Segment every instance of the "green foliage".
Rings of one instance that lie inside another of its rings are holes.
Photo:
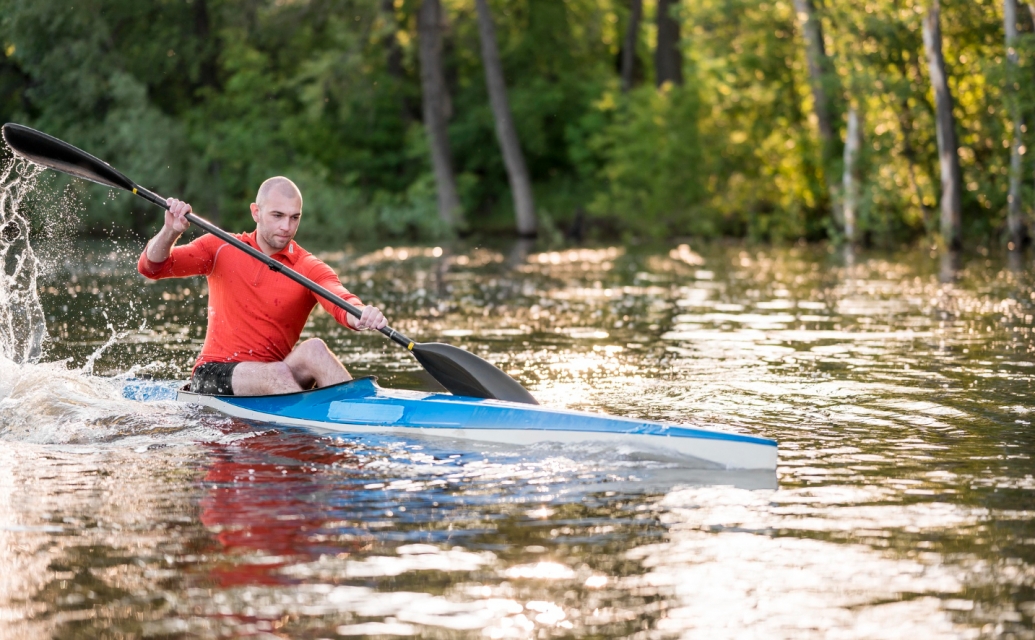
[[[590,140],[590,145],[603,159],[602,177],[605,184],[589,208],[594,213],[613,217],[623,222],[623,228],[634,229],[661,237],[675,235],[695,234],[708,236],[716,234],[717,225],[703,210],[705,172],[703,143],[697,130],[700,106],[695,87],[674,87],[668,84],[659,91],[651,87],[641,87],[616,103],[612,94],[605,94],[600,108],[613,111],[612,121]]]
[[[198,211],[234,230],[251,226],[248,206],[260,181],[271,175],[288,175],[302,186],[306,204],[302,236],[341,240],[392,236],[435,238],[451,232],[440,225],[421,115],[415,13],[420,0],[397,0],[388,14],[382,0],[80,0],[0,0],[0,119],[33,125],[96,153],[157,192],[189,199]],[[656,89],[652,79],[655,3],[647,1],[637,48],[639,85],[627,94],[618,92],[618,67],[629,8],[624,0],[491,0],[512,111],[543,218],[562,230],[584,214],[591,233],[607,236],[732,235],[780,242],[836,236],[828,181],[839,182],[840,150],[820,148],[801,32],[790,0],[684,0],[673,14],[681,23],[687,84]],[[933,106],[919,27],[928,3],[918,0],[875,0],[853,3],[814,0],[830,54],[826,85],[837,113],[857,104],[865,122],[859,230],[870,242],[890,244],[922,238],[936,230],[939,186]],[[1018,69],[1006,66],[1001,1],[943,0],[944,51],[956,104],[968,239],[996,237],[1004,226],[1013,107],[1023,110],[1026,146],[1031,149],[1035,112],[1035,28],[1022,9]],[[513,228],[509,188],[485,87],[473,0],[443,0],[449,22],[445,38],[445,66],[453,110],[449,133],[465,217],[461,232],[504,233]],[[152,230],[160,217],[144,203],[76,183],[81,231]],[[1031,152],[1024,156],[1025,201],[1030,215],[1034,166]]]
[[[700,128],[709,163],[707,177],[710,208],[722,216],[724,233],[761,239],[788,240],[804,237],[820,238],[829,204],[823,185],[818,138],[806,110],[811,103],[802,40],[789,2],[759,2],[752,0],[704,0],[694,3],[686,17],[693,30],[689,37],[693,44],[692,58],[696,60],[703,104]]]

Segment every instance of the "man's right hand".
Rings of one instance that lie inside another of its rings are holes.
[[[164,228],[169,231],[173,232],[178,236],[184,232],[190,225],[189,221],[185,218],[186,214],[192,211],[191,207],[188,203],[172,198],[168,198],[167,203],[169,206],[165,214]]]
[[[191,212],[191,206],[185,202],[171,198],[166,201],[169,207],[165,214],[164,226],[148,244],[146,251],[147,258],[154,263],[162,263],[170,257],[171,250],[181,235],[190,225],[189,221],[185,217],[187,213]]]

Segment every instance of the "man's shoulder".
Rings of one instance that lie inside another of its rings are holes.
[[[294,254],[294,261],[299,265],[306,264],[311,265],[320,264],[324,264],[323,261],[307,250],[295,241],[292,240],[289,251]]]
[[[295,242],[295,251],[299,252],[295,261],[296,270],[305,273],[323,272],[324,273],[329,272],[334,273],[334,270],[325,262],[317,256],[306,250]]]
[[[210,233],[206,233],[193,240],[191,244],[200,245],[209,248],[217,248],[220,246],[229,243]],[[236,238],[243,241],[246,234],[240,233],[230,234]]]

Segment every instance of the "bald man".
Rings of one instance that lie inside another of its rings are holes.
[[[214,395],[261,395],[293,392],[345,382],[352,377],[321,339],[310,339],[296,345],[311,311],[318,302],[341,324],[353,330],[380,329],[388,323],[379,309],[364,304],[344,287],[330,267],[293,242],[302,214],[302,195],[292,180],[277,176],[264,181],[250,210],[257,228],[236,237],[328,289],[363,310],[358,319],[209,233],[184,246],[174,246],[189,224],[185,216],[192,208],[185,202],[169,198],[163,227],[145,248],[138,262],[139,273],[153,280],[172,277],[206,276],[209,290],[208,321],[206,339],[191,375],[191,391]]]

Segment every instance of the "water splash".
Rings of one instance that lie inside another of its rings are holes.
[[[42,362],[48,334],[45,314],[38,290],[38,280],[43,276],[44,264],[31,245],[33,226],[23,204],[36,187],[44,168],[16,159],[10,159],[0,165],[0,329],[0,440],[44,444],[93,444],[115,441],[131,445],[140,440],[146,444],[156,440],[166,444],[181,439],[185,442],[220,437],[221,432],[211,425],[185,420],[183,407],[163,405],[148,406],[124,399],[121,391],[127,377],[108,378],[93,376],[95,361],[126,334],[109,322],[110,338],[90,354],[81,369],[70,368],[67,360]]]
[[[37,290],[40,263],[30,243],[31,225],[28,219],[20,210],[21,201],[34,187],[42,168],[20,160],[10,160],[0,168],[0,277],[0,357],[19,363],[34,363],[39,361],[47,335],[44,313]]]
[[[109,322],[106,326],[111,333],[106,342],[95,350],[86,360],[81,370],[84,375],[92,375],[94,371],[94,366],[98,358],[102,356],[104,352],[128,335],[128,331],[117,331],[113,325]]]

